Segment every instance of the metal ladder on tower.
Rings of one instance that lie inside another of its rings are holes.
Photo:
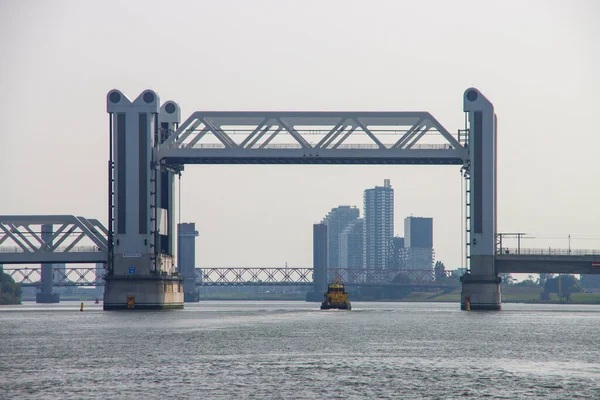
[[[470,162],[467,162],[461,169],[461,173],[463,181],[462,187],[464,188],[464,196],[465,196],[463,213],[464,217],[463,223],[464,237],[463,236],[464,244],[464,252],[465,252],[463,260],[465,262],[464,267],[469,273],[470,269],[471,228],[470,228],[471,217],[470,213],[471,197]],[[458,129],[458,141],[464,146],[468,148],[469,144],[468,113],[465,113],[465,121],[464,129]]]
[[[115,164],[112,158],[108,161],[108,184],[109,206],[107,243],[108,247],[107,274],[113,274],[114,256],[114,234],[115,212],[115,178],[114,174],[115,168]]]
[[[470,196],[471,192],[471,188],[470,171],[466,168],[463,175],[464,179],[465,197],[465,227],[464,225],[465,233],[465,268],[470,272],[470,266],[471,232],[471,220],[470,209],[471,201]]]

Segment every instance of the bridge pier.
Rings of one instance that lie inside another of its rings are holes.
[[[199,236],[195,228],[195,223],[180,223],[177,225],[178,235],[178,250],[177,254],[178,262],[178,268],[179,272],[183,277],[184,302],[199,302],[199,292],[196,287],[195,260],[195,237]]]
[[[36,303],[59,303],[61,294],[53,292],[53,270],[54,264],[50,263],[41,263],[41,286],[36,294]],[[52,244],[53,228],[53,224],[41,224],[41,236],[44,243]]]
[[[471,271],[478,271],[479,274],[466,273],[460,279],[462,284],[461,299],[461,310],[467,310],[466,304],[468,299],[471,310],[501,310],[500,277],[494,272],[494,262],[493,257],[477,257],[471,260]]]
[[[306,293],[306,301],[322,301],[328,285],[327,278],[328,255],[327,250],[327,224],[313,224],[313,274],[314,290]]]
[[[182,277],[175,271],[173,246],[174,242],[173,185],[172,173],[157,161],[154,150],[165,139],[169,126],[174,123],[168,116],[179,116],[178,106],[171,101],[164,104],[169,108],[159,118],[159,98],[152,90],[146,90],[133,101],[116,89],[107,94],[107,111],[110,117],[110,167],[114,166],[109,175],[110,198],[109,205],[109,246],[108,269],[105,279],[104,310],[183,308]],[[161,129],[160,122],[166,122],[166,129]]]
[[[475,88],[468,88],[464,94],[464,110],[468,115],[469,126],[468,137],[468,147],[469,155],[463,167],[467,184],[467,227],[470,268],[468,273],[462,276],[461,309],[465,310],[469,301],[471,310],[501,310],[500,281],[495,269],[496,237],[496,203],[497,199],[496,186],[496,154],[497,120],[492,103]]]

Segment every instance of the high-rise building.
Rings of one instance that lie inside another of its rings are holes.
[[[404,237],[392,237],[392,252],[391,261],[389,267],[393,269],[401,269],[405,268],[405,254]]]
[[[412,217],[406,217],[404,221],[405,247],[417,247],[426,248],[424,247],[433,248],[433,222],[432,218],[416,217],[410,216]]]
[[[389,179],[384,179],[384,186],[378,186],[364,191],[364,210],[363,245],[363,267],[369,269],[380,269],[387,268],[390,264],[392,253],[392,239],[394,235],[394,192],[391,186]]]
[[[358,219],[349,223],[347,227],[342,232],[340,235],[340,268],[362,268],[363,262],[363,227],[364,219]]]
[[[327,240],[328,262],[328,269],[336,268],[340,268],[340,235],[349,223],[359,218],[359,209],[353,206],[344,205],[332,209],[324,219],[322,223],[327,224]]]
[[[407,269],[424,270],[429,270],[433,269],[433,222],[432,218],[416,217],[406,217],[404,223],[406,255],[406,259]]]

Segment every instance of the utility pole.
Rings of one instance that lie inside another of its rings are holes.
[[[568,234],[568,253],[570,256],[571,252],[571,236],[572,235]]]

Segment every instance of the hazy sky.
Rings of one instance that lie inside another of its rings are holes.
[[[147,87],[156,91],[162,99],[180,102],[183,119],[196,110],[265,110],[430,111],[451,133],[463,127],[462,94],[467,87],[476,86],[494,103],[499,120],[498,153],[498,230],[527,232],[536,237],[523,245],[539,247],[567,247],[570,232],[573,248],[600,248],[600,130],[597,124],[600,107],[600,2],[596,1],[249,1],[46,1],[0,0],[0,214],[74,214],[107,221],[108,119],[105,96],[114,87],[134,98]],[[198,224],[197,266],[298,266],[312,266],[312,228],[331,208],[344,203],[361,207],[363,190],[390,179],[395,191],[396,234],[402,234],[405,215],[433,217],[435,257],[451,268],[460,266],[461,207],[459,166],[196,166],[186,166],[182,181],[182,221]]]

